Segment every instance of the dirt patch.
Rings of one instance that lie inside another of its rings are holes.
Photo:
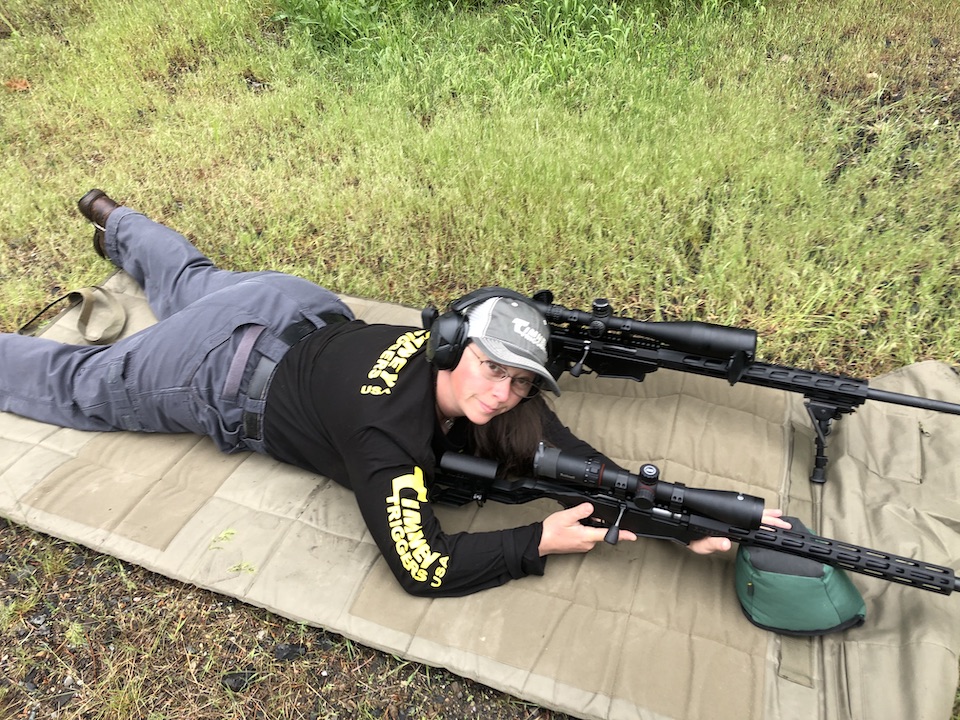
[[[906,15],[897,19],[882,18],[875,24],[854,24],[839,28],[837,38],[822,38],[803,45],[797,53],[809,56],[797,64],[802,86],[822,100],[825,109],[843,109],[842,128],[850,138],[841,148],[838,162],[826,180],[835,181],[845,169],[856,164],[876,147],[886,125],[895,124],[905,132],[902,147],[892,170],[895,178],[906,179],[916,176],[918,169],[912,159],[913,152],[929,140],[944,133],[954,133],[960,122],[960,38],[956,30],[938,19]],[[779,58],[789,60],[793,57],[788,52]]]

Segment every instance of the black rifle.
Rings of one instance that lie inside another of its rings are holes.
[[[802,394],[816,434],[816,448],[811,480],[818,483],[826,482],[826,438],[830,433],[832,421],[854,411],[867,399],[960,415],[960,404],[874,389],[865,380],[756,361],[756,331],[695,321],[675,322],[649,322],[614,316],[607,300],[600,298],[593,301],[590,313],[554,304],[551,291],[542,291],[533,296],[534,304],[548,320],[551,333],[550,341],[551,373],[558,378],[565,370],[574,376],[592,372],[600,376],[643,380],[646,375],[662,368],[726,379],[731,385],[741,382]]]
[[[501,478],[495,461],[454,453],[444,453],[430,491],[431,502],[458,506],[474,501],[482,505],[487,500],[508,504],[520,504],[543,498],[554,499],[567,508],[586,502],[594,504],[593,524],[609,528],[604,541],[616,545],[621,528],[645,537],[673,540],[682,544],[707,536],[726,537],[740,544],[767,548],[814,560],[828,565],[946,595],[960,589],[960,580],[950,568],[801,532],[760,526],[765,502],[760,498],[736,492],[692,488],[660,481],[657,466],[644,464],[638,474],[604,466],[601,462],[564,453],[541,443],[534,460],[536,477]]]

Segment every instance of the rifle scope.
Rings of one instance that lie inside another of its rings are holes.
[[[680,352],[694,353],[716,358],[724,359],[743,352],[748,360],[752,360],[756,353],[757,336],[754,330],[719,325],[697,321],[678,321],[654,322],[631,320],[624,320],[618,323],[608,322],[608,328],[621,330],[630,334],[638,334],[654,339]]]
[[[643,336],[680,352],[691,353],[722,360],[742,354],[747,362],[752,362],[756,354],[757,334],[754,329],[733,327],[697,321],[644,321],[613,315],[607,298],[598,298],[593,301],[590,313],[564,307],[552,303],[552,293],[545,291],[534,296],[535,305],[550,323],[564,323],[584,328],[590,337],[600,339],[609,331],[628,336]]]
[[[614,495],[631,502],[642,510],[666,510],[673,514],[696,514],[748,530],[760,529],[765,502],[761,498],[732,491],[690,488],[680,483],[670,483],[659,480],[659,469],[650,463],[641,466],[639,475],[621,469],[609,467],[599,460],[563,453],[559,449],[547,447],[541,442],[534,458],[534,468],[537,475],[569,484],[586,486],[611,491]]]

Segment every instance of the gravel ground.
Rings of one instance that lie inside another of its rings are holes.
[[[0,519],[0,718],[121,718],[178,719],[235,718],[416,719],[566,720],[568,716],[543,709],[452,674],[367,648],[325,631],[296,624],[258,608],[166,578],[108,556],[34,532]]]

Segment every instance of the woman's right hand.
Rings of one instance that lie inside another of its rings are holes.
[[[607,532],[607,528],[586,526],[580,522],[592,516],[594,510],[593,505],[588,502],[551,514],[544,520],[539,549],[539,555],[582,553],[588,552],[598,543],[603,541]],[[621,530],[619,540],[635,541],[637,537],[633,532]]]

